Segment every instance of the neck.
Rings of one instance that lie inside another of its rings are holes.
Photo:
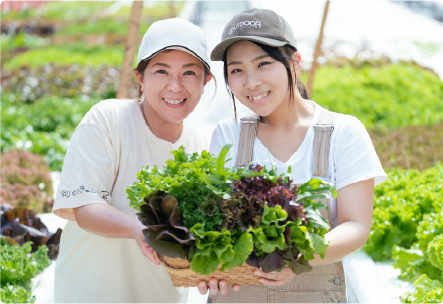
[[[178,123],[172,123],[165,120],[156,113],[154,109],[150,106],[148,102],[144,101],[141,107],[142,111],[145,121],[153,134],[157,137],[166,141],[173,143],[177,142],[182,134],[183,130],[183,120]]]
[[[290,103],[288,95],[285,99],[272,113],[265,117],[262,117],[261,122],[275,128],[290,128],[298,125],[303,123],[304,119],[308,118],[313,116],[314,111],[314,107],[303,99],[298,92],[295,92],[294,97],[293,103]]]

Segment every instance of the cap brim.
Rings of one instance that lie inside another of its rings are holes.
[[[267,45],[277,47],[283,46],[284,45],[288,43],[286,42],[269,38],[254,36],[238,36],[236,37],[230,38],[225,40],[221,42],[215,47],[211,53],[210,58],[213,61],[222,61],[226,50],[234,43],[242,40],[246,40],[258,42]]]
[[[145,61],[150,59],[159,53],[166,50],[178,50],[183,51],[197,58],[209,69],[210,69],[210,66],[206,61],[191,50],[183,46],[177,45],[172,45],[163,48],[154,52],[146,54],[139,59],[141,60],[137,63],[137,67],[140,62]]]

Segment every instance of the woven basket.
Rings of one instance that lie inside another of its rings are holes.
[[[254,274],[256,268],[248,265],[246,263],[238,267],[222,272],[218,270],[210,275],[203,275],[193,272],[190,268],[190,263],[186,260],[175,258],[162,257],[164,260],[158,259],[163,267],[167,270],[175,287],[196,287],[200,281],[206,281],[207,284],[211,278],[216,278],[219,280],[226,280],[228,285],[263,285],[259,280],[260,277]],[[221,268],[221,264],[219,268]]]

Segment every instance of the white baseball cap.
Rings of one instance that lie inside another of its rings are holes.
[[[209,61],[209,52],[207,48],[206,38],[201,28],[195,25],[190,22],[180,18],[173,18],[154,22],[148,29],[143,38],[138,52],[137,65],[142,61],[148,60],[160,52],[169,49],[174,49],[186,52],[194,56],[203,62],[206,67],[210,70]]]

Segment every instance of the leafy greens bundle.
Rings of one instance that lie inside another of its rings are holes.
[[[139,211],[137,218],[148,227],[144,231],[145,239],[157,253],[172,258],[188,258],[192,271],[206,275],[213,273],[221,264],[221,271],[234,268],[246,262],[267,272],[281,269],[287,264],[295,274],[313,270],[308,261],[314,259],[314,254],[319,254],[323,259],[329,243],[323,236],[330,229],[328,221],[323,218],[320,212],[320,208],[327,208],[317,200],[329,198],[328,191],[336,198],[336,191],[333,185],[314,179],[298,187],[292,184],[290,166],[286,173],[277,175],[277,168],[270,155],[271,169],[250,163],[243,167],[224,168],[226,156],[232,145],[225,145],[216,159],[205,150],[200,154],[186,154],[183,147],[173,152],[174,160],[168,160],[162,169],[147,166],[140,171],[137,177],[139,181],[127,188],[128,197],[131,201],[130,206]]]

